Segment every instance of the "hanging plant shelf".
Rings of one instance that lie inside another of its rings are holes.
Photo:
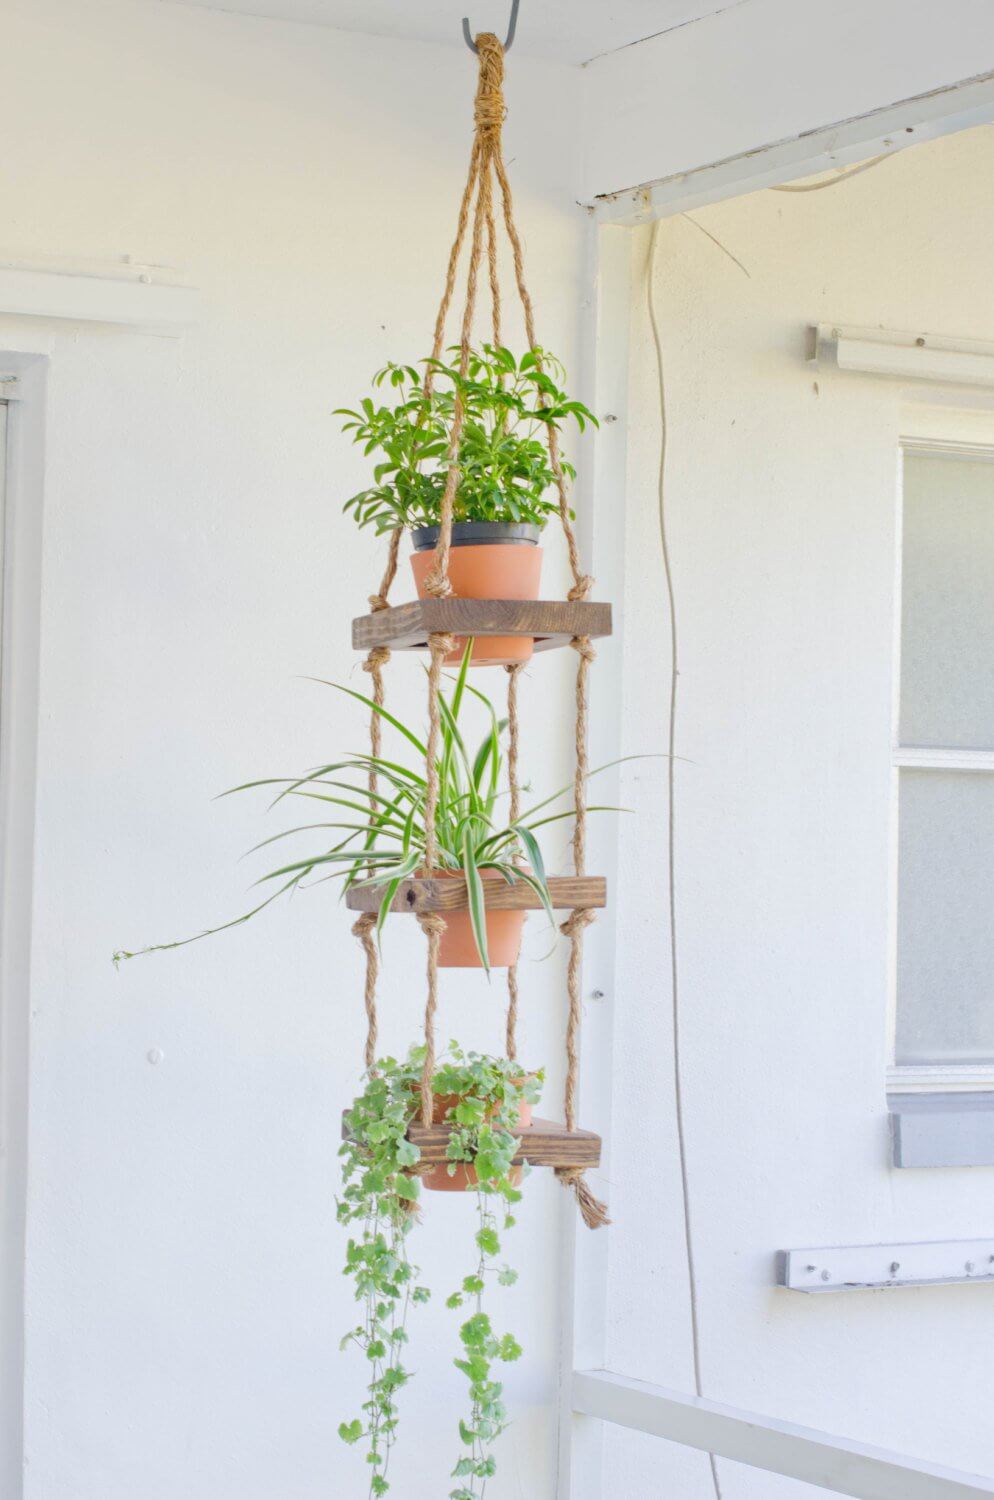
[[[585,1169],[599,1167],[602,1145],[601,1137],[592,1132],[580,1129],[568,1130],[564,1124],[536,1118],[532,1124],[514,1132],[521,1139],[515,1161],[555,1169]],[[408,1127],[407,1138],[421,1151],[421,1163],[425,1166],[438,1166],[448,1161],[447,1152],[452,1126],[446,1123],[426,1126],[416,1121]],[[343,1113],[342,1138],[351,1139]]]
[[[450,634],[461,637],[512,636],[532,637],[538,651],[568,646],[575,637],[598,638],[609,636],[612,630],[611,604],[585,601],[559,601],[488,600],[450,597],[443,599],[425,599],[383,609],[352,620],[353,648],[366,651],[382,646],[397,650],[428,649],[430,634]]]
[[[465,911],[469,906],[465,879],[448,877],[440,879],[424,877],[406,880],[398,887],[389,911],[416,913]],[[549,877],[548,886],[552,907],[557,910],[604,908],[606,904],[606,879],[594,876],[584,877]],[[537,893],[522,880],[510,885],[501,877],[483,877],[485,907],[489,910],[542,910],[542,903]],[[352,886],[346,894],[346,905],[351,910],[359,912],[378,912],[383,896],[382,888],[375,886]]]

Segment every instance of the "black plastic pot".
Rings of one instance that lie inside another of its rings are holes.
[[[463,521],[453,523],[451,543],[453,547],[476,545],[537,545],[540,539],[540,529],[533,524]],[[411,534],[414,552],[433,550],[437,545],[440,533],[439,525],[412,529]]]

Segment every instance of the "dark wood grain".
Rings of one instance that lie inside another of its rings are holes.
[[[450,633],[461,637],[524,636],[533,638],[536,651],[565,646],[574,636],[603,637],[612,634],[611,604],[586,601],[530,601],[447,598],[440,600],[417,600],[353,619],[352,628],[353,648],[364,651],[383,644],[395,650],[425,649],[431,633]]]
[[[459,878],[409,879],[400,885],[390,907],[391,912],[466,911],[468,903],[465,879]],[[548,884],[553,907],[558,910],[585,908],[598,909],[606,906],[606,880],[602,877],[549,877]],[[485,906],[491,910],[541,910],[542,904],[537,894],[522,880],[509,885],[499,876],[484,876],[483,881]],[[381,887],[353,887],[347,893],[346,906],[353,911],[378,911],[383,892]]]
[[[594,1168],[599,1166],[602,1142],[597,1133],[581,1130],[569,1132],[563,1124],[536,1118],[531,1126],[517,1132],[521,1142],[515,1160],[549,1168],[564,1167]],[[447,1161],[447,1145],[452,1126],[445,1124],[426,1127],[414,1122],[408,1129],[408,1138],[420,1149],[422,1162],[426,1165],[437,1165]],[[350,1138],[343,1114],[342,1137]]]

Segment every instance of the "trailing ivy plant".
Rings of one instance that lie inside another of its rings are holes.
[[[522,1171],[513,1167],[520,1102],[536,1103],[541,1093],[542,1074],[523,1076],[518,1063],[464,1052],[453,1045],[449,1059],[435,1075],[435,1094],[457,1096],[458,1102],[448,1111],[453,1127],[447,1150],[452,1174],[460,1163],[473,1163],[476,1175],[475,1265],[446,1303],[449,1308],[472,1307],[471,1315],[460,1325],[461,1355],[454,1362],[468,1380],[470,1411],[458,1421],[463,1449],[453,1471],[458,1486],[450,1492],[450,1500],[478,1500],[497,1467],[492,1447],[508,1423],[501,1382],[493,1376],[494,1363],[518,1360],[523,1350],[512,1333],[497,1334],[485,1305],[488,1281],[510,1287],[518,1275],[507,1263],[497,1264],[502,1252],[502,1234],[515,1225],[514,1208],[522,1196],[515,1179]]]
[[[381,1059],[346,1116],[349,1137],[342,1147],[344,1188],[338,1209],[339,1221],[352,1228],[344,1272],[353,1278],[362,1316],[341,1342],[361,1349],[370,1365],[361,1416],[340,1423],[339,1434],[349,1445],[364,1441],[370,1470],[369,1497],[387,1494],[390,1453],[396,1441],[399,1418],[397,1396],[410,1377],[403,1362],[409,1306],[430,1298],[408,1253],[408,1237],[418,1216],[420,1148],[407,1139],[408,1128],[418,1114],[424,1049],[418,1046],[403,1060]],[[433,1078],[433,1094],[451,1099],[446,1115],[453,1127],[447,1149],[450,1175],[463,1163],[476,1168],[475,1211],[471,1223],[473,1266],[446,1303],[450,1309],[471,1309],[460,1328],[460,1353],[454,1362],[469,1382],[469,1410],[457,1424],[462,1447],[453,1471],[456,1483],[449,1500],[482,1500],[486,1482],[497,1470],[492,1447],[508,1422],[500,1381],[493,1376],[494,1364],[520,1358],[521,1346],[511,1333],[495,1334],[486,1301],[492,1285],[512,1286],[517,1273],[501,1262],[501,1236],[514,1225],[514,1208],[521,1196],[513,1163],[520,1103],[538,1100],[543,1075],[522,1076],[519,1063],[463,1051],[453,1043]]]
[[[388,1057],[380,1062],[346,1116],[349,1138],[341,1148],[343,1188],[337,1211],[339,1223],[354,1228],[347,1247],[345,1274],[353,1279],[361,1320],[344,1337],[340,1347],[357,1346],[368,1361],[367,1395],[360,1416],[339,1425],[340,1438],[351,1445],[364,1439],[370,1472],[369,1497],[384,1496],[390,1488],[387,1475],[399,1419],[397,1397],[410,1376],[404,1364],[409,1307],[429,1300],[429,1290],[417,1282],[418,1269],[408,1257],[407,1240],[414,1221],[421,1183],[409,1171],[417,1164],[421,1152],[405,1138],[412,1115],[412,1085],[419,1073],[416,1052],[403,1065]]]
[[[438,525],[447,472],[450,435],[457,397],[461,401],[463,420],[458,453],[459,479],[454,502],[455,521],[528,523],[541,528],[558,507],[545,430],[571,420],[581,429],[597,420],[587,407],[564,392],[566,372],[556,357],[537,348],[517,359],[507,347],[486,344],[470,352],[465,376],[457,363],[430,358],[422,362],[434,375],[429,391],[424,389],[424,372],[410,365],[389,363],[373,377],[374,389],[392,392],[395,404],[377,404],[372,397],[363,398],[358,409],[339,408],[334,414],[348,418],[343,425],[366,455],[382,455],[374,468],[374,484],[351,497],[344,506],[361,527],[371,526],[378,535],[399,527],[416,528]],[[568,479],[576,476],[572,464],[561,462]]]

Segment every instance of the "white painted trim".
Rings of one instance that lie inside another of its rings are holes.
[[[573,1378],[573,1404],[577,1412],[700,1450],[862,1500],[979,1500],[994,1496],[994,1478],[975,1475],[815,1430],[603,1371],[578,1371]]]
[[[994,770],[994,750],[981,749],[977,750],[952,747],[897,747],[893,752],[893,765],[902,769],[927,769],[990,772]]]
[[[903,1065],[893,1064],[887,1070],[887,1091],[894,1094],[921,1093],[994,1092],[994,1065],[976,1064],[955,1064]]]
[[[921,436],[904,436],[899,439],[901,450],[926,456],[931,455],[948,458],[955,458],[967,461],[994,462],[994,443]]]
[[[620,755],[625,532],[623,514],[626,489],[628,434],[629,332],[632,308],[632,235],[623,228],[590,224],[582,360],[587,402],[600,420],[578,471],[582,477],[577,497],[578,537],[586,565],[597,580],[593,596],[613,601],[613,636],[598,646],[599,659],[591,673],[590,764],[605,765]],[[589,1232],[579,1221],[572,1194],[566,1200],[561,1272],[561,1323],[562,1333],[557,1500],[601,1500],[603,1432],[599,1424],[582,1421],[573,1411],[570,1386],[574,1365],[601,1363],[606,1358],[609,1231]],[[609,1177],[617,906],[611,902],[585,936],[583,973],[584,1019],[581,1065],[582,1120],[605,1138],[603,1160],[590,1185],[599,1195]],[[606,874],[609,891],[615,890],[621,818],[604,818],[588,831],[588,866]],[[618,805],[619,771],[615,768],[598,777],[598,795],[607,805]]]
[[[888,817],[888,859],[887,960],[885,1007],[886,1013],[886,1059],[892,1065],[896,1056],[898,969],[898,909],[900,866],[900,776],[898,768],[891,765]],[[902,638],[903,533],[904,521],[903,478],[903,452],[899,447],[895,450],[894,531],[894,554],[892,562],[893,595],[892,602],[891,725],[892,740],[896,742],[899,733]]]
[[[37,730],[46,359],[36,355],[4,356],[3,366],[18,373],[22,399],[9,413],[2,674],[3,700],[0,712],[0,1493],[12,1500],[20,1500],[23,1480],[23,1407],[24,1269],[27,1174],[29,1005]]]
[[[190,287],[154,283],[149,280],[102,277],[22,268],[0,267],[0,313],[16,314],[129,326],[149,331],[178,332],[196,322],[200,292]]]
[[[599,196],[593,205],[600,222],[632,225],[671,215],[890,152],[994,119],[994,72],[986,72],[848,120],[839,121],[798,137],[772,142],[734,156],[667,177]]]

